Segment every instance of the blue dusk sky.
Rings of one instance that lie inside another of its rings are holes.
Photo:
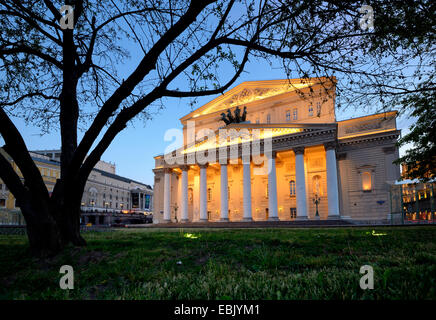
[[[159,111],[155,107],[152,120],[136,120],[127,128],[119,134],[106,151],[100,160],[115,163],[117,174],[148,184],[153,185],[154,177],[152,170],[154,166],[153,156],[164,153],[165,148],[172,142],[163,140],[166,130],[173,128],[182,128],[179,119],[194,109],[203,105],[217,96],[199,98],[195,107],[191,107],[189,99],[179,99],[171,98],[164,101],[164,109]],[[29,150],[54,149],[60,148],[60,136],[58,131],[54,131],[48,134],[42,135],[39,128],[25,124],[23,120],[18,118],[11,118],[21,132]],[[286,75],[279,63],[272,67],[266,62],[258,60],[252,60],[246,67],[245,71],[232,87],[245,81],[264,80],[285,79]],[[357,110],[353,108],[336,110],[336,120],[342,120],[367,115],[369,110]],[[404,136],[412,121],[403,116],[397,119],[397,125]],[[132,55],[131,61],[123,66],[122,73],[126,74],[135,67],[139,60],[139,56]],[[220,69],[224,74],[232,75],[233,70],[225,68]],[[84,132],[79,132],[79,140],[82,136]],[[400,153],[405,152],[403,147]],[[375,107],[370,111],[375,112]],[[175,88],[177,84],[170,87]]]

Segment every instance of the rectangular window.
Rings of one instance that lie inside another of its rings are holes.
[[[256,118],[256,124],[259,124],[260,122],[259,118]]]
[[[317,102],[317,116],[320,117],[321,113],[321,103],[319,102]]]
[[[293,110],[293,120],[298,120],[298,110],[299,109],[295,108]]]
[[[314,105],[310,104],[308,109],[308,113],[311,118],[313,115],[313,106]]]
[[[286,122],[289,122],[291,119],[291,114],[290,110],[287,110],[286,113]]]
[[[269,114],[267,114],[267,121],[266,121],[269,125],[271,122],[271,115]]]
[[[5,206],[6,208],[6,199],[0,199],[0,207],[4,208]]]
[[[290,217],[291,219],[295,219],[296,217],[296,208],[290,208]]]

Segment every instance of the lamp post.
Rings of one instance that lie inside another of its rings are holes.
[[[176,223],[178,222],[177,215],[177,213],[178,207],[176,203],[174,206],[175,215],[175,219]]]
[[[319,215],[318,206],[320,202],[321,199],[319,198],[318,194],[315,194],[315,199],[314,197],[313,202],[316,206],[316,211],[315,218],[318,219],[319,219]]]

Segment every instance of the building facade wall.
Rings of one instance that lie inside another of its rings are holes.
[[[283,128],[302,128],[294,133],[286,134],[272,141],[275,154],[278,218],[282,220],[294,220],[299,210],[296,199],[295,189],[296,173],[295,148],[304,147],[303,158],[307,213],[307,219],[331,219],[333,207],[338,203],[340,218],[357,221],[383,221],[389,218],[389,188],[400,176],[400,168],[392,163],[399,155],[396,143],[399,133],[396,127],[396,112],[389,112],[341,121],[335,121],[335,85],[330,86],[326,92],[323,85],[314,85],[314,95],[304,98],[294,92],[286,92],[247,102],[239,105],[242,113],[243,106],[247,106],[247,123],[238,128]],[[181,207],[181,169],[175,165],[168,165],[162,155],[156,157],[155,177],[155,190],[159,190],[159,196],[155,196],[155,222],[164,222],[163,206],[164,200],[164,169],[171,173],[171,184],[178,183],[177,188],[171,188],[171,221],[176,221],[173,207]],[[182,118],[185,146],[188,139],[188,127],[190,121],[195,122],[194,137],[206,128],[216,132],[220,128],[225,127],[220,115],[224,111],[220,103],[226,105],[228,101],[218,98]],[[227,164],[228,184],[228,214],[230,221],[240,221],[244,218],[243,189],[243,167],[239,158],[239,164]],[[262,221],[268,219],[270,214],[268,194],[268,174],[254,175],[253,170],[260,167],[251,162],[251,215],[254,220]],[[218,221],[222,218],[221,207],[220,164],[212,161],[207,168],[207,208],[209,221]],[[192,164],[188,171],[188,221],[200,221],[199,211],[200,175],[198,164]],[[332,201],[330,209],[329,202],[332,190],[328,190],[327,149],[333,149],[336,160],[337,189],[338,201]],[[245,91],[244,86],[249,86],[248,92],[256,92],[252,83],[244,84],[237,90],[232,89],[238,97]],[[293,118],[293,109],[297,109],[298,119]],[[181,221],[181,212],[177,211],[177,221]],[[230,99],[233,104],[235,98],[230,95]],[[259,86],[266,84],[260,80]]]

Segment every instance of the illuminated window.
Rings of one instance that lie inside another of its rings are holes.
[[[309,116],[313,116],[313,108],[312,104],[310,104],[308,110]]]
[[[372,181],[371,173],[369,172],[363,172],[362,175],[362,187],[363,191],[371,191],[372,187]]]
[[[293,110],[293,120],[298,120],[298,110],[299,109],[295,108]]]
[[[295,196],[296,194],[296,184],[294,180],[291,180],[290,183],[290,196]]]
[[[291,119],[291,114],[290,110],[287,110],[286,113],[286,120],[288,123]]]

